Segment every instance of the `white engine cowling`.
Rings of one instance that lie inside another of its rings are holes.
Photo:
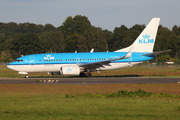
[[[62,66],[61,69],[61,71],[60,71],[62,75],[79,75],[80,73],[80,68],[77,66]]]

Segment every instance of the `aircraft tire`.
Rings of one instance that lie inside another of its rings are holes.
[[[86,77],[86,74],[84,73],[80,73],[80,77]]]
[[[88,72],[86,74],[87,77],[92,77],[92,74]]]

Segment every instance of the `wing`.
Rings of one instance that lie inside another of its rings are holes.
[[[124,59],[131,57],[132,51],[134,47],[132,47],[127,54],[123,57],[122,58],[118,58],[110,60],[106,60],[97,62],[88,63],[84,64],[80,64],[79,67],[82,67],[86,69],[95,69],[101,67],[107,66],[111,66],[109,63],[113,62],[111,61],[116,61]]]

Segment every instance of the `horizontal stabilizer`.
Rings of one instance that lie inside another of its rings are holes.
[[[171,51],[170,49],[168,50],[161,51],[150,53],[141,55],[144,56],[150,56],[159,54]]]

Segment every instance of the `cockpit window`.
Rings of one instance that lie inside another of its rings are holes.
[[[22,59],[20,60],[16,60],[14,61],[20,62],[24,61]]]

